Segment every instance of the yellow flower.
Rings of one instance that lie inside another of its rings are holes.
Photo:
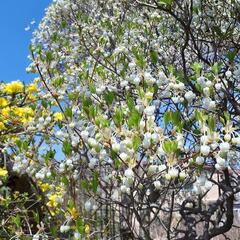
[[[22,83],[19,81],[13,81],[13,82],[6,84],[4,88],[4,92],[10,94],[14,94],[20,92],[22,92],[24,87],[23,83]]]
[[[0,177],[4,177],[7,176],[8,172],[6,169],[2,168],[0,168]]]
[[[43,192],[45,192],[51,189],[50,185],[47,183],[42,183],[41,182],[40,187]]]
[[[74,220],[77,219],[78,215],[78,212],[74,206],[73,208],[69,209],[71,208],[68,209],[71,216]]]
[[[25,107],[24,110],[25,114],[27,114],[33,116],[34,114],[34,113],[33,109],[29,107]]]
[[[29,94],[27,98],[27,100],[29,100],[31,102],[36,101],[37,98],[35,98],[37,97],[31,94]]]
[[[62,121],[63,119],[63,114],[60,112],[56,112],[52,115],[54,116],[54,120],[57,121]]]
[[[90,233],[90,227],[87,223],[85,226],[85,233],[88,234]]]
[[[22,123],[25,124],[31,122],[33,118],[29,116],[25,117],[24,116],[21,120]]]
[[[47,206],[54,208],[55,208],[59,205],[58,201],[62,196],[59,194],[53,193],[55,194],[52,194],[48,197],[49,201],[47,202]]]
[[[0,107],[6,107],[8,104],[8,102],[6,98],[0,98]]]
[[[57,207],[58,203],[57,202],[57,195],[55,194],[53,194],[49,196],[49,200],[47,204],[47,206],[52,207]]]
[[[19,107],[14,107],[13,109],[12,107],[13,114],[19,117],[22,117],[24,113],[24,112],[23,108]]]
[[[0,131],[6,129],[5,124],[2,122],[0,122]]]
[[[0,204],[3,205],[7,202],[7,198],[4,198],[4,197],[0,195]]]
[[[9,116],[9,114],[11,110],[9,107],[5,107],[7,108],[2,109],[1,113],[4,118],[8,118]]]
[[[19,197],[20,193],[19,191],[14,191],[13,196],[15,199]]]
[[[54,106],[58,106],[58,102],[55,100],[53,100],[53,104]]]
[[[13,112],[15,116],[19,117],[20,119],[17,120],[22,121],[20,122],[24,123],[28,122],[32,120],[32,116],[34,115],[34,111],[31,108],[27,107],[15,107],[17,108],[13,108]]]
[[[32,83],[27,87],[26,91],[29,93],[37,92],[38,88],[37,90],[37,85],[33,83]]]

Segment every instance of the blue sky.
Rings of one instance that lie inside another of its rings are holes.
[[[27,55],[29,54],[28,47],[30,43],[31,37],[31,33],[33,29],[37,27],[37,25],[41,19],[44,15],[44,11],[47,6],[53,1],[51,0],[2,0],[0,6],[0,73],[0,81],[8,82],[14,80],[18,79],[25,82],[29,82],[34,77],[30,74],[26,74],[25,70],[29,62]],[[31,25],[32,30],[29,31],[23,30],[29,25]],[[29,24],[33,20],[37,21],[34,25]]]

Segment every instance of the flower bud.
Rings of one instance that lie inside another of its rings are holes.
[[[210,152],[210,147],[206,145],[202,145],[200,149],[201,154],[205,156],[207,156]]]
[[[168,172],[172,179],[174,179],[178,177],[178,169],[175,168],[171,168]]]
[[[229,69],[228,72],[227,70],[225,74],[227,78],[230,78],[232,75],[232,73]]]
[[[230,147],[230,144],[227,142],[222,142],[219,146],[220,150],[224,152],[225,152],[229,151]]]
[[[157,181],[153,181],[155,182],[153,183],[155,188],[158,190],[160,190],[161,186],[161,184],[159,180],[155,180]]]

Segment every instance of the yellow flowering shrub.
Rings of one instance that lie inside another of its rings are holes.
[[[28,84],[30,85],[26,88],[26,92],[31,93],[37,92],[38,90],[37,89],[37,85],[34,83],[30,83],[32,84]]]
[[[0,108],[6,107],[8,104],[8,102],[6,98],[1,97],[0,100]]]
[[[51,187],[49,183],[44,183],[40,181],[39,180],[38,184],[40,188],[43,192],[46,192],[51,189]]]
[[[70,208],[69,207],[68,211],[72,219],[76,220],[78,218],[79,214],[76,208],[74,207]]]
[[[37,143],[35,133],[43,134],[46,128],[43,124],[41,129],[37,126],[39,118],[44,118],[51,115],[48,108],[41,107],[36,83],[24,84],[18,81],[8,83],[0,83],[0,173],[0,214],[2,219],[8,219],[8,221],[0,223],[0,239],[9,239],[11,234],[15,235],[16,232],[23,235],[30,232],[26,228],[27,224],[37,227],[44,215],[41,210],[49,208],[49,212],[56,214],[57,201],[56,197],[60,197],[59,193],[50,192],[51,188],[51,184],[36,179],[33,174],[30,177],[30,173],[25,170],[30,167],[33,173],[39,167],[38,149],[42,143]],[[4,227],[9,235],[5,238],[1,231]],[[44,206],[42,208],[43,199],[45,199]],[[46,193],[46,200],[42,195]],[[2,216],[1,208],[5,212]],[[29,239],[24,236],[20,239]]]
[[[62,121],[63,119],[63,114],[60,112],[55,112],[53,115],[55,121]]]
[[[0,167],[0,177],[4,177],[7,176],[8,172],[6,169]]]
[[[6,107],[1,110],[1,114],[4,118],[8,118],[9,117],[9,113],[11,109],[9,108],[11,107]]]
[[[47,206],[48,206],[52,208],[56,208],[58,205],[57,199],[60,197],[58,194],[52,194],[48,197],[49,201],[47,202]]]
[[[9,130],[17,127],[21,127],[25,124],[29,123],[32,119],[34,115],[34,111],[32,107],[36,99],[36,97],[32,94],[38,90],[36,84],[32,83],[24,87],[23,83],[19,81],[14,81],[10,83],[2,83],[0,86],[0,131]],[[11,94],[17,94],[13,98]]]
[[[4,92],[8,94],[15,94],[23,91],[24,87],[23,83],[19,81],[14,81],[10,83],[9,83],[4,86]]]
[[[5,124],[2,122],[0,122],[0,131],[4,130],[5,128],[6,130]]]

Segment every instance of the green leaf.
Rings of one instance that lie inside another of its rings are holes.
[[[75,92],[69,92],[68,95],[69,100],[72,101],[77,100],[79,96],[79,93]]]
[[[172,112],[171,115],[171,119],[174,125],[178,126],[181,122],[181,115],[179,111],[174,111],[176,112]]]
[[[203,122],[204,120],[203,113],[197,110],[195,110],[195,117],[197,121]]]
[[[129,109],[131,111],[135,109],[135,104],[134,99],[129,95],[131,94],[127,94],[126,98],[126,102]]]
[[[17,146],[20,150],[22,146],[22,140],[18,139],[17,138],[16,143]]]
[[[173,125],[180,127],[181,123],[181,115],[179,111],[171,112],[173,111],[168,111],[166,112],[165,113],[163,118],[164,120],[165,125],[166,127],[169,123],[171,121]]]
[[[32,47],[31,46],[32,50],[35,50],[36,53],[38,53],[40,56],[42,52],[42,45],[39,43],[39,44],[37,44],[37,46],[35,48],[31,45]],[[33,49],[34,48],[34,49]]]
[[[53,42],[57,42],[57,41],[59,38],[59,36],[57,32],[54,32],[51,37],[51,38]]]
[[[170,64],[169,65],[168,63],[167,68],[169,72],[169,73],[173,74],[174,72],[174,66]]]
[[[166,111],[164,114],[163,118],[164,120],[165,127],[168,125],[171,120],[171,111]]]
[[[54,87],[59,87],[63,84],[64,80],[64,78],[60,77],[54,79],[52,84],[53,84]]]
[[[229,112],[225,111],[224,114],[224,118],[225,116],[226,121],[230,121],[230,117]]]
[[[153,63],[153,64],[157,64],[158,58],[158,53],[156,51],[152,50],[151,52],[150,50],[150,57]]]
[[[106,120],[103,116],[99,116],[95,119],[95,123],[97,126],[104,127],[109,127],[110,126],[110,122],[107,118]]]
[[[95,171],[93,174],[92,185],[92,189],[95,194],[97,191],[99,180],[99,173]]]
[[[110,91],[108,91],[104,94],[103,98],[104,96],[104,99],[108,105],[111,105],[113,102],[115,98],[115,93]]]
[[[64,154],[68,156],[71,155],[72,151],[72,147],[70,143],[68,141],[64,141],[62,146],[62,150]]]
[[[177,152],[178,148],[178,143],[175,141],[171,140],[167,140],[166,142],[165,140],[162,146],[162,147],[164,151],[164,152],[168,153]]]
[[[67,177],[65,176],[64,175],[61,179],[61,182],[65,184],[67,186],[69,183],[69,181]]]
[[[79,218],[76,220],[76,225],[78,230],[80,234],[84,235],[85,233],[85,225],[83,220]]]
[[[114,114],[113,116],[113,120],[116,126],[118,127],[122,125],[123,123],[124,117],[122,109],[120,108],[121,109],[117,109]]]
[[[132,50],[133,54],[135,57],[136,58],[136,62],[137,66],[139,66],[142,70],[144,67],[146,62],[145,61],[144,55],[142,53],[141,54],[137,48],[133,48]]]
[[[21,218],[19,214],[18,214],[14,217],[13,218],[14,223],[18,226],[16,227],[19,227],[21,226]]]
[[[214,132],[215,126],[215,121],[214,117],[209,117],[208,120],[208,125],[211,132]]]
[[[173,0],[160,0],[159,3],[161,4],[170,5],[175,1]]]
[[[50,159],[53,159],[55,155],[56,151],[54,150],[48,150],[46,154],[45,153],[44,158],[46,165],[48,165]]]
[[[69,199],[67,203],[68,208],[72,209],[73,208],[75,207],[75,203],[74,203],[73,199]]]
[[[114,158],[114,167],[118,170],[121,166],[121,161],[120,160],[116,158],[115,160]]]
[[[41,104],[45,109],[48,107],[48,105],[47,101],[43,100],[42,99]]]
[[[236,56],[238,52],[237,50],[233,51],[229,51],[226,55],[226,56],[232,64],[233,61],[234,62]]]
[[[39,212],[34,212],[33,210],[33,217],[35,221],[35,222],[39,223],[40,221],[40,219]]]
[[[26,140],[22,142],[22,148],[23,150],[27,150],[29,146],[30,142],[29,144],[29,141]]]
[[[72,108],[68,107],[65,109],[65,116],[71,118],[72,118],[73,114],[72,113]]]
[[[115,169],[119,169],[121,166],[121,162],[118,157],[118,154],[114,151],[111,149],[110,150],[110,155],[114,162],[114,165]]]
[[[96,85],[95,87],[94,83],[89,83],[89,89],[91,93],[95,94],[96,92]]]
[[[63,29],[67,27],[67,22],[66,21],[62,21],[61,24],[61,26]]]
[[[89,98],[84,96],[83,98],[82,96],[82,101],[83,107],[90,107],[88,106],[92,105],[92,100]]]
[[[215,25],[215,26],[212,27],[212,30],[220,37],[221,37],[225,34],[223,34],[220,27]]]
[[[54,226],[51,226],[50,230],[51,234],[52,235],[50,236],[57,237],[58,227],[53,225]]]
[[[86,190],[88,190],[89,186],[88,180],[84,179],[82,180],[81,181],[81,187]]]
[[[141,115],[137,110],[133,110],[130,114],[130,115],[127,122],[129,128],[137,127],[138,126],[141,119]]]
[[[193,63],[191,66],[198,78],[198,75],[199,77],[201,72],[202,66],[202,64],[200,63],[195,62],[197,63]]]
[[[133,141],[133,148],[136,152],[137,151],[141,143],[141,139],[140,136],[134,136]]]
[[[89,110],[89,117],[91,118],[95,118],[97,114],[97,108],[92,105],[91,105],[88,110]]]
[[[51,51],[47,51],[49,52],[46,52],[46,60],[49,64],[54,58],[53,55]]]
[[[212,66],[212,70],[215,75],[216,75],[220,72],[221,66],[219,63],[216,63]]]

